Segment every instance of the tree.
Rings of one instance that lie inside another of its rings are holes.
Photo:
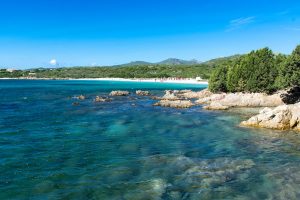
[[[228,69],[226,81],[226,89],[230,92],[271,92],[275,90],[274,84],[274,80],[277,75],[277,69],[275,66],[275,57],[272,51],[268,48],[264,48],[259,50],[250,52],[249,54],[242,56],[233,63]]]
[[[279,88],[285,88],[293,86],[299,86],[300,84],[300,45],[298,45],[294,51],[292,53],[286,60],[282,65],[279,71],[279,76],[277,80],[277,84]]]
[[[277,70],[275,66],[275,57],[273,53],[270,49],[266,48],[264,48],[259,50],[251,52],[247,57],[246,66],[245,70],[247,71],[247,76],[248,78],[245,90],[249,92],[271,92],[275,90],[274,86],[275,78],[277,75]]]
[[[219,66],[213,71],[209,80],[209,90],[213,92],[227,92],[226,80],[227,78],[227,67],[223,66]]]

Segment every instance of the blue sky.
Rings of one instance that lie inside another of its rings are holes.
[[[138,60],[156,62],[171,57],[186,59],[196,59],[203,61],[213,58],[248,52],[252,50],[268,46],[276,52],[289,53],[300,43],[300,1],[292,0],[254,0],[250,1],[232,0],[223,1],[218,0],[86,0],[1,0],[0,5],[0,67],[26,68],[30,67],[51,66],[50,61],[55,65],[55,60],[61,66],[98,65],[113,65]]]

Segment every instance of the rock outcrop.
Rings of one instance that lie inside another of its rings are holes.
[[[300,131],[300,103],[296,103],[298,104],[288,105],[282,105],[275,108],[274,109],[268,108],[261,110],[259,114],[250,118],[250,119],[241,123],[242,126],[257,127],[274,129],[285,130],[293,130]]]
[[[125,91],[113,91],[108,95],[113,96],[128,96],[130,93],[131,92]]]
[[[209,110],[228,110],[229,108],[229,106],[225,106],[221,104],[218,102],[212,102],[212,103],[203,107],[204,109]]]
[[[149,91],[147,91],[137,90],[136,93],[136,95],[141,96],[150,96],[151,95]]]
[[[195,102],[198,104],[206,104],[208,105],[204,108],[212,109],[216,108],[218,111],[220,108],[224,108],[227,107],[226,109],[230,108],[231,107],[275,107],[284,104],[281,98],[279,93],[273,94],[274,95],[269,95],[261,93],[231,93],[225,94],[227,93],[222,93],[220,94],[213,94],[207,97],[201,98]]]
[[[188,100],[162,100],[154,104],[154,106],[159,106],[175,108],[189,108],[195,105],[190,101]]]
[[[73,99],[84,100],[87,98],[83,95],[78,95],[80,96],[74,96]]]
[[[200,91],[184,90],[167,90],[165,91],[165,95],[162,97],[153,97],[153,99],[162,100],[184,100],[189,99],[204,98],[212,95],[212,93],[207,89],[205,89]]]
[[[178,97],[185,98],[189,99],[198,98],[198,99],[207,97],[212,95],[212,93],[207,89],[203,89],[205,90],[198,91],[184,90],[179,91],[179,93],[177,95]]]
[[[165,95],[159,99],[164,100],[178,100],[183,99],[181,98],[176,95],[177,93],[177,91],[175,90],[166,90],[165,93]]]
[[[105,98],[100,96],[95,96],[97,97],[93,100],[96,102],[109,102],[113,100],[109,98]]]

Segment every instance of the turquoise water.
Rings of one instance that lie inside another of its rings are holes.
[[[232,112],[216,112],[203,110],[200,106],[181,110],[151,106],[155,101],[147,97],[138,97],[134,95],[127,97],[115,97],[112,102],[94,103],[93,98],[97,95],[107,95],[111,90],[126,89],[133,91],[137,89],[146,89],[157,95],[163,94],[163,89],[201,89],[206,86],[150,83],[131,83],[100,81],[44,81],[0,80],[0,199],[90,199],[111,200],[164,199],[168,200],[185,199],[300,199],[300,138],[296,133],[242,128],[238,126],[240,121],[250,116],[252,111],[236,110]],[[71,96],[85,94],[88,98],[76,106],[72,105],[75,101]]]

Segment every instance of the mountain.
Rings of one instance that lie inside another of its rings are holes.
[[[154,63],[142,61],[135,61],[128,63],[120,65],[117,66],[140,66],[159,65],[189,65],[204,64],[212,66],[215,65],[220,65],[229,61],[232,61],[242,56],[238,54],[236,55],[226,57],[222,57],[214,59],[204,62],[200,62],[194,59],[192,60],[184,60],[175,58],[171,58],[158,62]]]
[[[165,60],[164,60],[160,62],[154,63],[147,62],[143,61],[135,61],[128,63],[120,65],[118,66],[130,66],[147,65],[188,65],[199,64],[200,62],[194,59],[195,60],[185,60],[174,58],[170,58]]]
[[[121,66],[133,66],[148,65],[153,65],[153,63],[142,61],[134,61],[132,62],[120,65]]]
[[[211,65],[219,65],[229,61],[233,61],[233,60],[237,59],[243,55],[237,54],[232,56],[223,57],[212,59],[208,61],[202,63],[202,64]]]
[[[185,60],[174,58],[171,58],[167,59],[163,61],[157,63],[157,64],[162,65],[187,65],[198,64],[200,63],[196,60]]]

